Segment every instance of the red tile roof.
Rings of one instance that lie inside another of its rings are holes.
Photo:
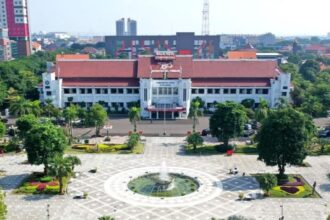
[[[196,78],[192,80],[192,87],[266,87],[270,86],[270,80],[267,78],[252,78],[246,79],[240,78],[242,79],[232,78],[223,79],[215,78]]]
[[[57,61],[56,70],[56,75],[62,78],[72,78],[76,77],[83,78],[88,78],[92,77],[97,78],[109,78],[107,77],[116,78],[136,78],[136,69],[137,63],[133,60],[77,60],[73,60],[67,61],[63,60],[58,62]]]
[[[67,78],[63,80],[63,86],[66,87],[139,87],[139,80],[137,79],[117,78],[82,78],[84,79],[78,78]]]

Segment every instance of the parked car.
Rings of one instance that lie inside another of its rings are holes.
[[[326,129],[327,130],[323,130],[319,132],[319,137],[324,137],[322,138],[329,137],[330,137],[330,130]]]
[[[245,130],[243,134],[244,137],[248,137],[256,133],[255,132],[255,131],[251,129],[249,130]]]
[[[206,135],[211,134],[210,130],[208,129],[203,129],[201,133],[202,136],[208,136]]]
[[[252,123],[252,129],[256,130],[260,128],[261,126],[261,124],[259,122],[255,121]]]
[[[252,129],[252,125],[250,124],[245,124],[244,126],[244,130],[251,130]]]

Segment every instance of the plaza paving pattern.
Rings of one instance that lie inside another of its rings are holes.
[[[326,176],[329,171],[330,163],[330,157],[310,157],[306,159],[313,167],[287,167],[287,173],[301,173],[309,183],[317,182],[317,189],[324,198],[318,199],[261,199],[249,202],[237,201],[239,191],[247,193],[259,191],[258,184],[247,174],[265,172],[277,172],[276,167],[267,167],[253,155],[236,155],[228,157],[222,155],[212,156],[187,156],[183,154],[182,147],[185,138],[162,137],[146,138],[146,148],[144,154],[140,155],[83,154],[78,156],[82,159],[83,165],[76,168],[81,175],[72,181],[69,187],[67,196],[59,196],[17,195],[12,194],[11,190],[18,186],[21,180],[32,171],[42,171],[42,167],[31,166],[23,163],[26,159],[26,155],[5,156],[0,158],[0,169],[7,170],[7,176],[0,178],[0,184],[7,192],[6,202],[8,206],[8,219],[18,220],[47,219],[47,204],[50,204],[50,219],[77,220],[82,219],[91,220],[103,215],[112,215],[116,220],[125,219],[140,220],[158,219],[163,220],[182,219],[209,220],[213,217],[224,218],[233,214],[238,214],[257,219],[278,219],[281,214],[280,206],[283,205],[285,219],[303,219],[314,220],[325,219],[328,212],[328,204],[330,200],[330,182]],[[140,168],[159,166],[164,159],[170,167],[186,168],[202,172],[215,177],[222,181],[223,191],[218,195],[200,203],[191,204],[187,200],[185,206],[171,207],[152,207],[143,203],[139,205],[128,200],[121,200],[107,194],[104,187],[106,181],[114,175]],[[74,200],[73,196],[78,192],[88,192],[88,199]],[[237,176],[227,174],[230,168],[237,167],[240,172]],[[98,172],[94,174],[87,172],[94,167],[98,167]],[[246,177],[241,176],[243,172],[247,173]]]

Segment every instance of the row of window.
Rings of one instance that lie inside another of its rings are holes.
[[[197,89],[192,89],[191,92],[193,94],[205,94],[205,92],[208,94],[269,94],[269,89],[254,89],[246,88],[239,89],[231,88],[219,89],[215,89],[209,88],[211,89],[204,89],[201,88]],[[255,93],[254,91],[255,90]]]
[[[178,95],[178,88],[174,87],[160,87],[158,88],[153,88],[152,91],[153,95],[157,96],[158,95]]]
[[[119,88],[110,88],[112,89],[104,88],[78,88],[80,89],[72,88],[65,88],[64,90],[64,94],[77,94],[79,91],[79,94],[124,94],[139,94],[139,89],[137,88],[125,88],[127,89]],[[126,93],[125,92],[126,89]]]
[[[124,104],[126,103],[120,102],[113,102],[109,103],[105,102],[98,102],[99,105],[100,103],[103,107],[108,108],[108,107],[115,108],[124,108]],[[92,105],[96,103],[90,102],[77,103],[75,102],[66,102],[64,103],[65,107],[67,107],[73,104],[74,105],[78,105],[84,108],[87,107],[89,107],[94,106]]]

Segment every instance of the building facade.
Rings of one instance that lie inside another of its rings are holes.
[[[132,102],[139,102],[141,109],[141,117],[146,118],[161,119],[165,117],[175,119],[184,119],[188,118],[191,101],[196,97],[200,97],[206,102],[203,108],[213,111],[215,103],[229,101],[240,102],[245,99],[253,99],[257,106],[261,98],[266,99],[270,107],[275,107],[281,98],[289,99],[291,74],[282,72],[275,61],[259,60],[211,60],[193,59],[192,55],[176,55],[171,52],[158,52],[154,55],[141,56],[137,59],[123,60],[104,60],[70,59],[57,60],[56,65],[49,65],[48,72],[43,74],[43,83],[39,86],[41,101],[48,99],[52,100],[54,105],[61,108],[77,103],[83,107],[89,107],[96,103],[100,103],[111,111],[121,111],[129,108]]]
[[[193,55],[194,58],[200,58],[215,59],[219,58],[220,52],[219,43],[220,45],[220,36],[218,35],[209,36],[201,35],[196,35],[192,32],[180,32],[175,35],[165,35],[161,36],[157,35],[126,36],[105,36],[106,50],[107,54],[114,58],[136,58],[140,55],[149,55],[153,54],[157,51],[170,50],[175,51],[179,54],[184,55]]]
[[[127,35],[130,36],[136,36],[137,34],[137,22],[135,20],[128,18],[127,21]]]
[[[125,34],[125,19],[123,18],[121,19],[116,21],[116,36],[124,36]]]
[[[0,4],[2,17],[0,19],[0,24],[3,28],[7,28],[9,32],[9,36],[10,40],[13,40],[17,42],[17,47],[19,56],[27,56],[31,55],[31,50],[30,33],[29,26],[28,5],[27,0],[0,0]]]
[[[8,35],[8,29],[0,28],[0,61],[8,61],[12,59],[11,43],[9,38]]]

